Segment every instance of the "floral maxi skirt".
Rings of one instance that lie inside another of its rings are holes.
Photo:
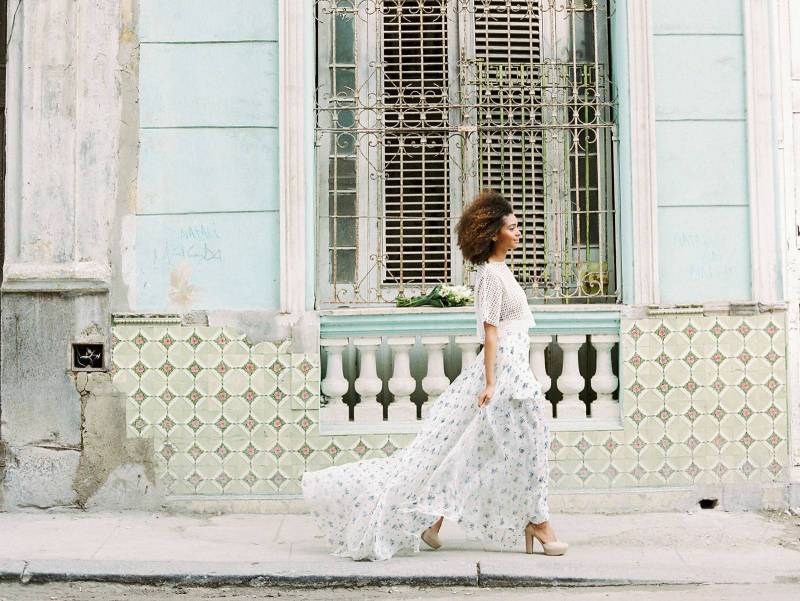
[[[549,430],[543,414],[545,399],[529,368],[529,337],[526,331],[508,332],[499,337],[495,365],[495,393],[488,405],[479,409],[476,399],[485,386],[483,350],[431,406],[429,416],[410,445],[387,458],[363,460],[303,474],[302,491],[316,523],[332,547],[333,555],[368,560],[386,560],[400,551],[419,551],[421,532],[440,517],[457,522],[468,537],[501,549],[521,549],[525,524],[547,520]]]

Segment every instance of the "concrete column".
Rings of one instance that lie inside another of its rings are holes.
[[[77,503],[75,476],[82,450],[81,399],[69,370],[71,342],[85,338],[108,342],[110,332],[111,226],[117,200],[119,137],[121,122],[120,66],[118,58],[121,30],[120,2],[43,0],[38,2],[8,3],[9,43],[7,81],[7,164],[5,224],[6,249],[0,309],[2,325],[2,383],[0,437],[7,448],[7,468],[3,485],[6,506],[52,506]]]
[[[306,66],[315,59],[307,55],[306,39],[308,23],[314,21],[312,2],[299,2],[295,0],[279,0],[280,42],[279,46],[280,60],[280,161],[281,277],[281,312],[299,315],[306,310],[307,229],[306,206],[308,162],[309,127],[313,124],[313,115],[308,115],[306,103],[309,96],[313,97],[315,91],[308,83]]]
[[[631,222],[633,281],[630,287],[633,295],[628,295],[624,302],[643,305],[659,303],[659,267],[658,249],[657,196],[655,122],[655,88],[653,67],[652,0],[627,1],[628,68],[631,120],[630,144],[631,170],[635,175],[632,182]]]
[[[783,250],[782,262],[784,267],[782,271],[783,295],[787,307],[786,322],[786,359],[787,373],[786,380],[789,416],[789,455],[790,465],[788,502],[791,507],[800,508],[800,197],[798,193],[800,146],[800,6],[790,0],[778,0],[769,6],[771,31],[770,38],[776,58],[776,83],[773,95],[777,108],[778,143],[776,147],[779,178],[776,188],[782,200],[783,212],[778,215],[778,222],[783,224],[784,228],[780,246]]]

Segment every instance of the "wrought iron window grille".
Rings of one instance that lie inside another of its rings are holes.
[[[392,303],[398,294],[420,295],[439,282],[470,283],[473,268],[461,259],[452,230],[465,204],[482,188],[498,189],[510,199],[523,229],[523,242],[512,257],[512,266],[533,302],[616,302],[619,285],[614,179],[615,102],[612,81],[609,33],[614,0],[316,0],[317,30],[317,67],[316,138],[318,157],[318,297],[322,306]]]

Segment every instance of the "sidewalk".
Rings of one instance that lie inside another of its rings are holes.
[[[316,586],[398,584],[591,586],[637,584],[734,583],[800,583],[800,518],[779,514],[729,513],[713,510],[691,512],[618,515],[565,514],[550,516],[559,536],[572,546],[564,557],[544,557],[538,542],[534,556],[525,555],[521,532],[519,553],[486,551],[477,543],[466,541],[456,526],[447,522],[440,535],[446,548],[380,562],[358,562],[332,557],[308,515],[248,515],[197,516],[127,512],[85,513],[76,511],[0,513],[0,578],[26,581],[89,580],[150,584],[164,582],[217,585],[254,583]]]

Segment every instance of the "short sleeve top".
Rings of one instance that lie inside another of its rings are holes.
[[[505,262],[494,262],[490,261],[478,266],[475,288],[475,301],[477,328],[477,334],[481,342],[484,342],[485,335],[483,323],[486,322],[501,328],[505,325],[518,324],[526,328],[536,325],[530,309],[526,294]]]

